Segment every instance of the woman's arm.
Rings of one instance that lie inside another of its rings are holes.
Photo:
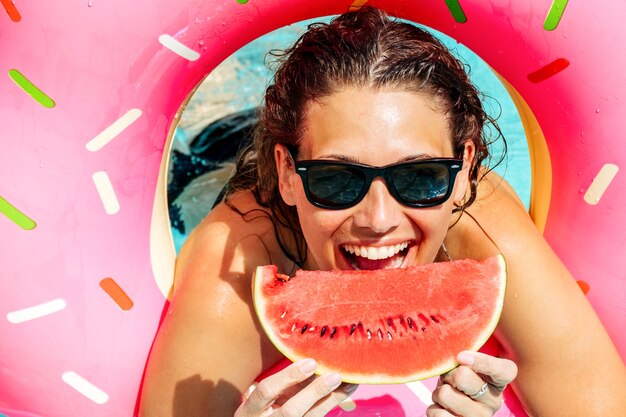
[[[469,211],[499,247],[507,260],[508,280],[504,309],[496,334],[504,346],[506,356],[515,361],[519,369],[514,389],[531,415],[544,416],[606,416],[623,414],[626,409],[626,371],[619,355],[593,309],[573,278],[535,227],[525,210],[519,203],[507,184],[494,174],[490,174],[479,190],[479,198]],[[472,219],[464,219],[464,228],[476,237],[482,233]]]
[[[210,214],[190,236],[177,260],[175,283],[170,305],[154,343],[148,363],[141,399],[140,415],[154,417],[232,416],[242,399],[242,394],[259,373],[279,358],[279,354],[262,335],[252,307],[251,292],[251,279],[255,266],[272,263],[261,237],[270,230],[261,217],[238,228],[237,214],[223,206]]]

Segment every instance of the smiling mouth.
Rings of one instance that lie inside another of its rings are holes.
[[[356,270],[364,270],[387,269],[400,268],[403,264],[408,251],[409,247],[412,246],[410,240],[399,244],[388,246],[362,246],[346,244],[340,246],[342,253],[350,266]]]

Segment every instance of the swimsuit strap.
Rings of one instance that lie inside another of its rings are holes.
[[[499,247],[496,243],[491,237],[480,224],[474,216],[467,211],[462,212],[466,214],[467,214],[475,223],[495,247],[500,255],[502,252]]]
[[[459,221],[461,216],[465,214],[470,217],[479,228],[494,246],[500,255],[502,252],[497,244],[485,230],[478,221],[475,217],[466,210],[462,210],[461,215],[457,221],[450,227],[453,227]],[[448,252],[444,240],[441,247],[444,253],[448,260],[448,261],[452,261],[452,259]]]

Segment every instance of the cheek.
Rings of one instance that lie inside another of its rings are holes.
[[[306,200],[301,207],[298,207],[300,221],[306,240],[310,242],[319,241],[332,245],[330,238],[341,226],[345,220],[346,216],[342,215],[340,211],[333,211],[321,209],[313,206]]]
[[[319,236],[323,236],[326,239],[341,226],[348,216],[345,211],[339,211],[327,210],[316,207],[311,204],[306,197],[300,180],[294,186],[296,205],[301,226],[307,241],[320,240]]]
[[[429,263],[433,262],[447,233],[450,220],[450,212],[452,208],[448,209],[447,204],[436,210],[426,210],[416,213],[411,216],[413,224],[417,228],[420,238],[420,244],[416,259],[417,264]]]

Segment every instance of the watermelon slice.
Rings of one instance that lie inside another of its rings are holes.
[[[506,269],[503,257],[498,255],[481,261],[463,260],[444,262],[399,269],[348,271],[297,271],[293,278],[278,273],[274,265],[257,267],[253,281],[254,303],[259,320],[269,339],[286,357],[293,361],[309,357],[317,360],[319,373],[338,372],[346,382],[370,384],[401,383],[424,379],[446,372],[456,366],[455,355],[464,350],[477,350],[484,344],[494,330],[502,310],[506,281]]]

